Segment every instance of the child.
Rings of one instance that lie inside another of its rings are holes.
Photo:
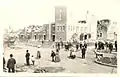
[[[34,66],[35,60],[35,59],[33,55],[32,54],[31,60]]]
[[[75,52],[73,48],[73,46],[70,50],[70,57],[71,59],[75,59],[76,55],[75,56]]]

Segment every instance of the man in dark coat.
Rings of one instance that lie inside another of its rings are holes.
[[[80,45],[76,44],[76,51],[78,51],[79,46]]]
[[[82,43],[80,43],[80,49],[82,49]]]
[[[52,58],[52,62],[55,62],[55,57],[56,55],[54,51],[52,50],[51,56]]]
[[[97,42],[95,42],[95,49],[97,49]]]
[[[88,43],[84,42],[84,47],[87,48],[87,44]]]
[[[30,56],[30,52],[29,54],[28,50],[26,50],[26,56],[25,54],[26,60],[26,64],[29,65],[30,65],[29,61],[30,57],[29,59]]]
[[[3,56],[3,69],[5,69],[5,58]]]
[[[115,41],[115,48],[117,52],[117,41]]]
[[[7,63],[8,72],[11,72],[12,69],[13,74],[15,72],[15,68],[16,60],[14,59],[12,54],[10,54],[10,58]]]
[[[58,41],[58,48],[60,51],[60,43]]]
[[[82,46],[82,59],[86,59],[85,58],[86,49],[85,46]]]
[[[109,45],[110,54],[112,52],[113,48],[113,44],[111,42]]]
[[[104,49],[104,43],[101,42],[101,48]]]

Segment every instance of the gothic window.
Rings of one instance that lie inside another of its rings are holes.
[[[65,31],[65,26],[63,26],[63,31]]]
[[[53,28],[53,31],[55,31],[55,25]]]
[[[59,27],[60,31],[62,31],[62,26]]]
[[[35,34],[34,37],[35,41],[37,38],[37,36]]]
[[[59,26],[56,26],[56,31],[60,30],[59,29]]]

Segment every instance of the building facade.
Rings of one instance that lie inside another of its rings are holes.
[[[67,41],[71,40],[73,34],[77,34],[78,41],[81,40],[81,41],[84,40],[93,39],[91,40],[96,40],[97,36],[97,18],[89,13],[88,15],[88,12],[85,16],[88,18],[85,20],[79,19],[83,22],[76,21],[69,18],[69,12],[67,12],[67,8],[65,7],[58,6],[60,7],[55,7],[55,29],[56,27],[55,32],[55,37],[57,41],[58,41],[61,37],[63,41]]]
[[[62,40],[63,41],[67,41],[72,40],[73,35],[75,34],[77,36],[75,37],[77,41],[90,40],[90,39],[95,40],[96,40],[97,32],[97,20],[95,16],[93,16],[89,13],[88,15],[88,13],[84,16],[88,18],[86,20],[82,19],[78,20],[80,21],[73,20],[73,19],[69,17],[69,13],[66,7],[62,6],[56,6],[55,9],[55,21],[54,23],[44,24],[42,25],[44,26],[33,25],[28,27],[21,33],[20,38],[26,38],[30,40],[37,41],[37,40],[40,41],[38,40],[53,41],[58,41]]]

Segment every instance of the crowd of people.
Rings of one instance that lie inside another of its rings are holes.
[[[114,47],[115,47],[115,51],[117,51],[117,41],[115,41],[115,43],[105,41],[107,42],[105,42],[97,41],[99,42],[95,42],[95,49],[100,50],[104,50],[105,49],[109,52],[111,53],[112,52]]]
[[[61,61],[59,53],[61,49],[65,49],[65,51],[69,51],[69,58],[71,59],[75,59],[76,58],[76,54],[75,53],[80,50],[77,49],[80,49],[82,53],[81,57],[82,55],[82,59],[85,59],[85,54],[87,47],[87,43],[86,42],[82,43],[78,43],[75,45],[77,47],[74,47],[74,45],[70,42],[65,43],[65,44],[61,41],[59,42],[54,43],[57,44],[55,46],[55,50],[52,50],[51,53],[50,58],[51,56],[51,61],[57,63],[55,62],[60,62]],[[26,50],[25,58],[26,60],[26,65],[29,66],[30,64],[31,63],[33,64],[31,65],[35,65],[35,63],[36,59],[39,59],[40,61],[41,57],[41,55],[40,51],[41,53],[40,46],[38,46],[37,55],[36,53],[36,58],[35,57],[35,56],[30,54],[29,51],[30,50]],[[9,72],[13,72],[14,74],[15,70],[16,61],[13,57],[13,54],[10,54],[10,58],[7,62],[8,73]],[[6,69],[5,66],[6,63],[4,62],[6,62],[4,57],[3,60],[3,69]],[[31,59],[31,62],[30,61]]]
[[[68,58],[73,59],[77,58],[76,57],[76,52],[81,52],[82,55],[81,56],[82,59],[85,59],[86,52],[87,50],[87,46],[88,46],[86,42],[85,41],[83,42],[78,43],[74,44],[73,44],[70,42],[63,43],[61,40],[60,42],[56,42],[55,45],[54,49],[56,50],[51,50],[51,55],[50,53],[51,61],[57,63],[55,62],[60,62],[61,61],[59,52],[60,52],[61,49],[65,49],[66,52],[67,50],[69,54]],[[36,65],[35,64],[36,59],[40,59],[39,60],[41,59],[41,55],[40,51],[41,53],[40,46],[38,46],[38,48],[36,56],[30,54],[28,49],[27,51],[26,49],[25,59],[26,57],[26,65],[29,66],[30,64],[30,59],[32,63],[32,65]],[[104,47],[109,48],[110,52],[111,53],[113,49],[113,44],[109,42],[108,44],[108,42],[104,43],[99,41],[100,42],[96,42],[95,45],[95,49],[101,50],[106,48]],[[7,62],[8,73],[9,72],[15,72],[15,67],[16,61],[13,57],[13,54],[10,54],[10,58]],[[3,58],[3,69],[5,69],[5,58]],[[115,41],[115,47],[117,51],[117,41]]]
[[[56,47],[59,51],[61,47],[62,49],[63,47],[63,45],[64,45],[65,51],[69,51],[69,58],[74,59],[76,56],[75,52],[76,53],[78,51],[81,51],[82,55],[82,59],[86,58],[85,57],[85,53],[87,49],[87,44],[84,40],[84,42],[76,43],[74,46],[71,42],[67,42],[64,44],[62,43],[64,42],[60,42],[56,43]],[[81,50],[79,50],[79,49],[80,49]]]

